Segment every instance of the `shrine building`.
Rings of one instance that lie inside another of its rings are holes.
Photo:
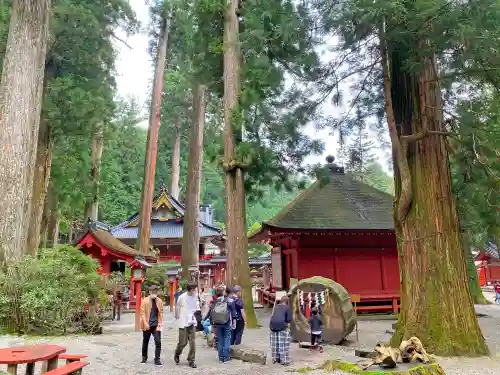
[[[496,281],[500,281],[500,258],[499,251],[496,245],[493,240],[488,239],[485,243],[484,248],[480,250],[474,259],[480,285],[481,286],[489,286],[493,285]]]
[[[328,157],[324,170],[320,171],[315,182],[272,218],[262,223],[262,229],[248,240],[272,245],[272,290],[287,290],[299,280],[315,276],[321,276],[332,279],[344,286],[353,298],[354,294],[360,301],[357,305],[357,311],[390,311],[395,312],[399,311],[400,283],[397,248],[392,213],[394,197],[360,181],[353,176],[345,173],[344,168],[336,165],[333,157]]]
[[[103,275],[108,276],[113,272],[120,272],[124,273],[127,265],[131,265],[136,259],[143,259],[147,262],[156,262],[156,257],[152,256],[143,257],[138,251],[117,239],[107,230],[107,226],[101,223],[89,221],[83,233],[76,242],[76,247],[82,250],[85,254],[98,261],[100,266],[98,272]]]
[[[151,218],[150,245],[159,250],[158,262],[176,261],[180,262],[182,241],[184,225],[184,220],[185,206],[176,199],[169,193],[164,185],[162,185],[158,194],[153,200]],[[213,212],[210,205],[200,205],[199,227],[200,233],[199,260],[208,260],[215,254],[220,253],[220,249],[224,244],[223,231],[214,224]],[[109,228],[109,232],[116,238],[125,244],[134,247],[138,237],[139,230],[140,214],[136,213],[126,221],[113,227]]]

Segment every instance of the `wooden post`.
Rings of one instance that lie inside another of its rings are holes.
[[[137,332],[141,330],[140,327],[140,312],[142,300],[142,292],[141,290],[142,282],[139,281],[135,283],[136,307],[135,305],[135,331]]]
[[[154,190],[155,175],[158,147],[158,138],[160,123],[160,116],[163,91],[163,85],[170,24],[170,16],[165,16],[163,20],[163,25],[160,31],[157,57],[156,62],[154,87],[149,124],[145,162],[145,166],[144,181],[142,195],[140,216],[139,231],[137,248],[140,253],[146,255],[149,253],[150,234],[151,224],[151,213]]]
[[[174,297],[175,292],[174,285],[175,285],[174,281],[170,281],[168,282],[170,287],[169,289],[170,291],[170,312],[173,313],[174,309],[175,299],[175,295]]]

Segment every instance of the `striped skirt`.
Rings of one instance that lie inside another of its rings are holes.
[[[283,365],[289,365],[291,362],[290,350],[291,336],[289,329],[284,329],[286,330],[276,332],[272,331],[270,333],[270,344],[272,357],[272,361],[276,363],[277,362]]]

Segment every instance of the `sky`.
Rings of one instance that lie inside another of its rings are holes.
[[[150,86],[153,75],[153,66],[148,50],[149,7],[146,0],[129,0],[131,5],[135,11],[138,19],[141,23],[141,32],[128,38],[121,33],[120,37],[124,38],[131,49],[121,43],[116,41],[116,47],[119,53],[117,64],[117,78],[118,92],[121,97],[134,96],[142,103],[146,103],[150,94]],[[321,139],[324,143],[325,149],[322,155],[317,155],[309,156],[306,160],[306,164],[324,163],[326,156],[331,155],[336,156],[340,147],[338,134],[331,134],[331,130],[326,129],[319,131],[312,124],[304,129],[305,133],[315,139]],[[387,164],[388,157],[387,150],[376,150],[375,154],[377,159],[384,169],[388,171]],[[339,112],[332,105],[328,105],[323,108],[326,113],[333,112]],[[147,128],[147,120],[140,124]]]

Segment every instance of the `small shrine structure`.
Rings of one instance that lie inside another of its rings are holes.
[[[114,237],[106,228],[106,226],[100,223],[89,221],[86,229],[83,234],[76,242],[76,247],[80,248],[83,252],[99,262],[100,266],[99,272],[103,275],[108,276],[113,272],[120,272],[124,273],[126,265],[131,265],[138,258],[152,263],[156,262],[156,257],[152,256],[143,257],[139,252]]]
[[[185,206],[172,196],[168,191],[165,185],[162,185],[158,194],[153,200],[151,218],[150,245],[159,250],[158,262],[176,261],[180,263],[181,257],[181,249],[183,233]],[[200,210],[199,225],[200,233],[199,260],[208,260],[213,256],[205,254],[208,248],[213,248],[214,244],[219,248],[224,246],[224,238],[222,230],[215,225],[211,205],[201,205]],[[124,222],[113,227],[109,228],[109,232],[116,238],[128,246],[134,246],[138,235],[140,218],[140,214],[136,213]]]
[[[474,259],[475,263],[476,269],[478,273],[479,282],[481,286],[489,286],[493,285],[496,281],[500,281],[500,257],[498,248],[493,240],[487,240],[485,243],[484,249],[480,250]]]
[[[391,311],[395,312],[399,311],[400,283],[396,240],[392,215],[393,200],[392,196],[368,185],[351,175],[345,173],[344,168],[334,164],[334,158],[330,156],[324,168],[318,172],[316,181],[272,218],[262,223],[262,229],[248,240],[252,242],[266,243],[272,246],[272,282],[273,290],[289,290],[297,281],[315,276],[322,276],[333,280],[342,285],[351,296],[356,294],[360,301],[357,305],[356,311]]]

